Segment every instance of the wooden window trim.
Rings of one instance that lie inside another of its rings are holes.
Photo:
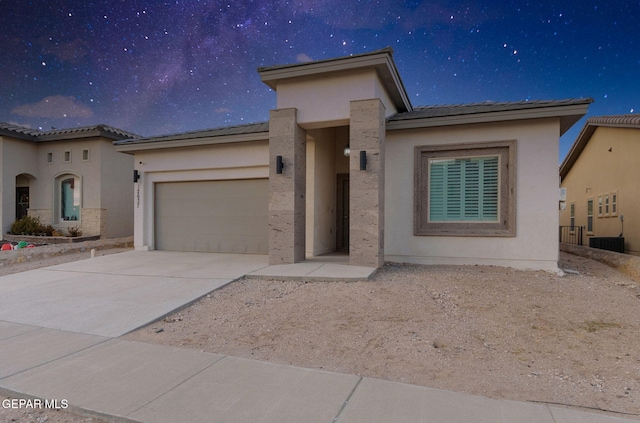
[[[451,145],[416,146],[414,150],[414,236],[466,236],[489,237],[516,237],[516,140],[511,140],[479,143],[467,143]],[[430,159],[443,157],[448,158],[487,156],[497,154],[500,158],[500,172],[499,221],[495,223],[479,222],[430,222],[428,218],[429,178],[428,164]]]

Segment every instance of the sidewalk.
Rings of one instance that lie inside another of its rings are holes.
[[[345,257],[316,258],[292,265],[269,266],[266,256],[131,251],[0,277],[0,392],[11,397],[68,401],[70,410],[116,422],[186,422],[371,423],[536,422],[547,423],[638,422],[612,415],[533,403],[506,401],[363,377],[302,368],[204,352],[123,340],[118,336],[157,319],[244,275],[252,277],[339,279],[367,279],[375,269],[347,266]]]
[[[15,397],[31,397],[69,401],[69,410],[117,422],[230,422],[237,423],[272,422],[284,423],[315,422],[331,423],[410,422],[464,422],[619,423],[636,421],[595,413],[538,404],[498,400],[417,386],[227,356],[13,323],[0,322],[0,392]]]

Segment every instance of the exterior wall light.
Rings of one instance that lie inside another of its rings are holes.
[[[362,150],[360,152],[360,170],[366,170],[367,159],[366,156],[366,151]]]
[[[134,170],[133,177],[133,182],[136,183],[141,179],[141,176],[138,170]]]
[[[276,174],[282,174],[283,172],[284,164],[282,158],[283,157],[279,155],[277,156],[276,157]]]
[[[345,157],[349,157],[350,155],[350,147],[348,143],[344,148],[343,153]]]

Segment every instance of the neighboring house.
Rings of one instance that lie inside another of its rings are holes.
[[[41,131],[0,122],[0,185],[1,193],[0,214],[3,234],[8,232],[12,223],[27,214],[40,218],[42,224],[50,224],[64,233],[71,227],[78,227],[84,235],[100,235],[104,237],[132,236],[133,232],[133,158],[129,155],[116,152],[112,144],[114,140],[136,137],[136,135],[104,125],[61,130]]]
[[[640,167],[638,163],[640,156],[640,114],[625,115],[605,116],[589,118],[560,167],[561,187],[566,189],[566,204],[560,215],[560,225],[565,226],[584,227],[583,243],[588,246],[590,237],[617,237],[622,234],[625,242],[625,252],[640,256],[640,174]]]
[[[557,170],[559,137],[586,113],[591,99],[474,104],[434,107],[412,107],[389,48],[342,58],[258,69],[261,80],[277,93],[277,110],[271,110],[269,122],[142,139],[115,141],[116,150],[135,155],[135,168],[140,176],[136,188],[134,247],[144,249],[268,254],[270,264],[301,262],[304,258],[342,250],[349,253],[349,264],[378,267],[386,261],[432,264],[479,264],[557,270],[558,253]],[[349,158],[343,153],[348,146]]]

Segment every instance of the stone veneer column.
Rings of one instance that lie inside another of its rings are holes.
[[[306,181],[306,132],[297,125],[297,110],[293,108],[273,110],[270,112],[269,133],[269,264],[287,264],[303,261],[305,257],[305,211],[306,203],[305,199]],[[284,165],[283,174],[276,174],[276,156],[282,156]]]
[[[352,101],[350,107],[350,225],[349,239],[350,264],[363,266],[378,267],[382,266],[384,262],[384,142],[386,129],[385,120],[385,108],[379,99]],[[366,170],[360,170],[360,150],[365,150],[367,159]]]

